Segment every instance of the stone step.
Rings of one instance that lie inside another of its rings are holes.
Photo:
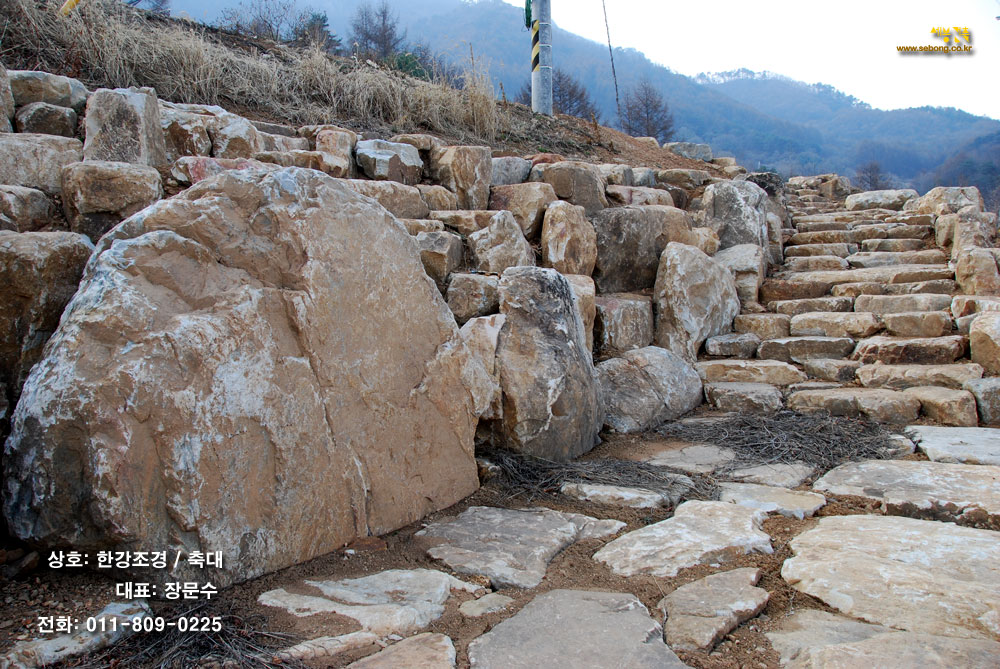
[[[696,362],[695,366],[704,383],[762,383],[779,386],[784,386],[807,381],[808,377],[802,371],[787,363],[775,360],[712,360]]]
[[[783,396],[781,392],[776,386],[762,383],[709,383],[704,386],[705,399],[707,403],[718,410],[730,412],[771,413],[778,411],[783,407]]]
[[[903,312],[882,314],[880,318],[885,327],[887,334],[898,337],[939,337],[952,334],[954,327],[954,323],[949,313],[944,311],[919,311],[917,312]]]
[[[811,359],[803,362],[803,368],[810,377],[836,383],[849,383],[854,381],[857,370],[862,367],[860,362],[841,359]]]
[[[845,358],[853,352],[855,347],[855,340],[846,337],[794,336],[792,337],[762,341],[757,352],[757,358],[764,360],[778,360],[788,363],[794,362],[801,363],[806,360],[817,358],[829,359],[834,358]]]
[[[834,243],[836,244],[807,244],[787,247],[784,251],[786,258],[809,256],[837,256],[842,258],[846,258],[851,255],[858,252],[859,246],[852,244]]]
[[[866,364],[881,362],[885,364],[950,364],[963,357],[968,347],[968,338],[960,335],[931,338],[909,338],[876,336],[858,342],[852,358]]]
[[[854,310],[879,314],[884,314],[912,312],[949,311],[952,305],[952,299],[950,295],[934,294],[914,294],[910,295],[862,295],[857,297],[854,302]]]
[[[790,335],[795,336],[817,336],[863,338],[872,336],[879,332],[883,329],[883,322],[876,314],[865,312],[831,313],[827,312],[806,312],[793,316],[790,325]]]
[[[949,261],[946,253],[938,248],[919,251],[887,252],[882,251],[860,252],[847,257],[846,260],[851,267],[862,268],[882,267],[898,265],[922,265],[945,264]]]
[[[881,423],[898,424],[909,424],[916,420],[920,413],[920,401],[899,391],[880,389],[858,388],[838,388],[840,389],[802,391],[792,394],[787,401],[788,409],[801,412],[826,411],[835,416],[858,417],[865,417]]]
[[[841,284],[832,287],[830,293],[835,296],[844,296],[857,297],[861,295],[900,295],[920,293],[930,293],[954,295],[959,289],[957,282],[951,279],[936,279],[938,280],[903,283],[899,284],[888,284],[876,282],[865,282]]]
[[[953,463],[1000,466],[1000,429],[984,428],[962,428],[913,425],[906,429],[913,437],[919,450],[925,453],[931,461]]]
[[[841,231],[853,229],[855,223],[848,221],[837,221],[831,220],[829,221],[806,221],[796,222],[796,231],[802,233],[833,231],[837,230]]]
[[[757,334],[747,333],[737,333],[710,337],[705,342],[705,351],[707,355],[732,358],[747,359],[753,358],[762,340]]]
[[[866,240],[861,243],[861,250],[865,252],[903,252],[924,250],[925,244],[924,240],[920,239],[872,239]]]
[[[965,390],[926,386],[906,388],[903,392],[917,399],[921,405],[921,415],[942,425],[962,427],[976,427],[978,423],[978,417],[976,400],[973,394]]]
[[[797,273],[778,273],[773,279],[787,281],[808,282],[814,285],[824,283],[835,284],[870,282],[897,284],[937,280],[953,280],[955,276],[954,271],[946,265],[906,265],[835,271],[817,271]]]
[[[846,259],[836,256],[809,256],[793,257],[787,257],[784,266],[784,271],[789,272],[803,272],[837,270],[848,269],[849,264]]]
[[[856,371],[855,378],[863,387],[884,388],[900,391],[910,387],[935,386],[961,390],[967,381],[983,378],[984,370],[979,364],[967,363],[936,365],[931,364],[923,365],[909,364],[903,365],[879,364],[861,365]],[[807,366],[805,371],[812,373]]]
[[[760,301],[765,304],[776,301],[819,298],[829,295],[833,282],[801,280],[784,280],[771,278],[764,281],[760,289]]]
[[[820,297],[818,298],[773,301],[768,303],[768,309],[775,313],[787,315],[791,317],[806,313],[827,312],[849,312],[853,309],[854,301],[847,297]]]
[[[950,310],[954,318],[959,318],[985,312],[1000,312],[1000,297],[963,295],[958,295],[953,297]]]
[[[769,313],[759,314],[740,314],[734,320],[733,327],[736,332],[755,335],[761,340],[775,339],[790,336],[789,328],[791,317],[785,314]]]

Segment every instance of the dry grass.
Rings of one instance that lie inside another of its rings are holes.
[[[160,19],[132,9],[115,0],[86,0],[66,19],[56,13],[62,0],[3,0],[0,7],[0,57],[9,68],[38,69],[78,77],[90,87],[151,86],[161,98],[177,102],[212,104],[299,124],[345,123],[403,131],[425,130],[490,144],[511,122],[496,100],[488,76],[470,66],[461,91],[442,83],[414,79],[371,63],[332,58],[319,51],[303,51],[279,45],[259,45],[194,23]]]

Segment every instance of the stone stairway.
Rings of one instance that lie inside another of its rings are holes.
[[[981,415],[992,416],[989,398],[975,391],[986,370],[970,359],[969,324],[984,307],[990,308],[997,298],[961,294],[949,249],[939,246],[934,214],[886,209],[848,209],[836,179],[812,176],[805,184],[791,180],[787,197],[790,227],[784,228],[784,264],[772,265],[770,275],[760,286],[758,302],[745,303],[734,323],[735,334],[710,338],[698,367],[706,385],[706,399],[718,409],[730,411],[773,411],[782,405],[798,411],[826,410],[835,415],[862,416],[885,423],[908,424],[921,418],[951,426],[977,426]]]

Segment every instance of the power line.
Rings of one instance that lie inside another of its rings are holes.
[[[621,109],[618,84],[611,42],[609,25],[607,15],[605,0],[602,0],[602,5],[604,13],[604,17],[606,28],[613,78],[615,87],[617,111],[619,123],[621,125]]]

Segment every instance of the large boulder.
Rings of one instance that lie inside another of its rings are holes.
[[[357,179],[342,179],[342,183],[358,193],[375,200],[396,217],[411,219],[423,219],[428,217],[430,211],[420,192],[417,188],[393,181],[373,181]]]
[[[510,185],[522,183],[527,180],[531,170],[532,165],[531,161],[518,157],[508,156],[510,157],[500,157],[492,159],[492,171],[491,186]]]
[[[605,423],[609,428],[622,433],[642,432],[653,429],[665,421],[675,419],[702,404],[703,385],[699,375],[692,364],[667,350],[654,346],[650,346],[625,352],[621,358],[613,358],[601,363],[597,367],[601,390],[607,413]]]
[[[506,210],[512,213],[520,226],[526,238],[530,240],[536,240],[540,232],[547,207],[557,199],[553,187],[545,183],[526,183],[504,186],[495,186],[491,188],[489,204],[489,209],[496,211]]]
[[[668,142],[662,146],[675,154],[688,159],[706,162],[711,162],[713,158],[713,153],[710,145],[687,142]]]
[[[740,313],[740,303],[735,282],[730,271],[692,246],[670,242],[660,258],[653,295],[656,318],[656,345],[670,350],[688,361],[694,362],[701,346],[707,338],[730,332],[734,318]]]
[[[17,132],[47,134],[68,137],[73,137],[77,134],[78,118],[76,112],[70,108],[57,106],[42,102],[35,102],[18,109],[15,118]]]
[[[694,244],[688,213],[673,207],[657,206],[632,206],[613,208],[602,211],[592,220],[597,234],[597,255],[594,276],[600,293],[625,292],[648,289],[654,284],[661,254],[669,242]]]
[[[86,237],[68,232],[37,232],[15,233],[0,230],[0,282],[5,288],[0,294],[0,321],[6,325],[0,331],[0,393],[12,408],[16,405],[24,382],[33,365],[41,358],[44,345],[55,330],[65,307],[77,289],[85,265],[94,247]],[[0,417],[0,439],[5,435],[4,422]]]
[[[985,203],[977,187],[972,186],[966,187],[936,187],[927,192],[924,196],[908,200],[904,206],[904,211],[922,214],[934,214],[941,215],[957,213],[968,206],[973,206],[976,210],[981,212],[986,210]]]
[[[54,105],[71,108],[78,112],[82,111],[87,102],[88,92],[86,88],[79,80],[40,71],[12,70],[7,73],[15,107],[22,107],[35,102],[43,102]]]
[[[594,225],[587,219],[584,208],[562,201],[557,201],[550,204],[545,211],[541,234],[541,250],[544,265],[555,269],[564,274],[584,275],[589,276],[593,273],[597,257],[597,243]]]
[[[488,208],[492,175],[492,157],[490,148],[479,146],[452,146],[446,147],[436,146],[430,150],[430,168],[436,182],[456,193],[458,200],[458,208],[465,210],[483,210]]]
[[[502,211],[495,214],[488,226],[468,236],[469,247],[480,270],[493,273],[502,273],[511,266],[535,266],[535,256],[530,244],[523,236],[521,228],[509,211]]]
[[[845,208],[849,211],[872,209],[882,209],[898,211],[902,210],[905,204],[918,196],[917,190],[909,189],[896,189],[890,190],[867,191],[850,195],[845,199]]]
[[[758,306],[759,291],[766,275],[767,265],[766,250],[754,244],[744,244],[730,247],[719,252],[712,258],[731,271],[736,283],[737,293],[745,308]]]
[[[39,190],[49,195],[59,195],[61,191],[61,174],[63,166],[83,160],[83,144],[77,139],[40,134],[0,133],[0,184],[25,187]]]
[[[973,322],[970,329],[970,356],[973,361],[981,365],[989,375],[1000,375],[1000,313],[988,313],[980,314]]]
[[[956,280],[963,293],[970,295],[993,296],[1000,295],[1000,271],[997,264],[997,257],[992,249],[974,247],[961,252],[957,255],[956,270]]]
[[[766,212],[767,193],[756,184],[746,181],[725,181],[709,185],[705,190],[702,200],[705,225],[717,233],[723,249],[742,244],[753,244],[767,248],[769,240]]]
[[[126,218],[159,200],[163,194],[159,172],[153,167],[117,162],[87,161],[68,165],[63,169],[62,182],[64,211],[71,230],[86,235],[95,242],[106,232]]]
[[[408,144],[376,140],[357,141],[355,150],[358,167],[370,178],[378,180],[389,180],[411,185],[419,184],[423,170],[423,164],[418,149]]]
[[[12,132],[12,121],[14,118],[16,109],[11,89],[9,76],[5,67],[0,62],[0,132]]]
[[[51,223],[53,218],[54,208],[52,199],[40,190],[18,186],[12,186],[0,185],[0,229],[18,232],[27,232],[39,230]]]
[[[125,547],[132,551],[224,551],[222,567],[202,570],[183,563],[143,578],[205,582],[224,586],[330,552],[356,537],[383,534],[460,500],[478,487],[472,444],[477,417],[489,401],[487,371],[471,357],[438,290],[425,274],[413,239],[384,209],[320,172],[290,168],[271,173],[231,172],[211,178],[128,219],[102,239],[56,332],[25,385],[7,444],[5,512],[11,532],[38,545],[92,550]]]
[[[161,128],[164,136],[165,148],[168,160],[172,163],[185,156],[210,156],[212,152],[212,143],[210,131],[215,122],[215,116],[202,110],[186,108],[182,106],[160,100],[159,105]]]
[[[547,165],[542,175],[542,180],[551,185],[559,199],[568,201],[576,205],[584,207],[588,216],[592,216],[608,206],[605,190],[605,186],[599,171],[596,167],[586,163],[571,161],[563,161]]]
[[[574,303],[572,288],[566,278],[551,268],[516,267],[504,272],[500,284],[500,313],[507,317],[500,335],[497,350],[497,363],[503,395],[503,419],[493,424],[494,438],[498,445],[510,450],[558,461],[569,460],[589,451],[599,442],[598,434],[604,421],[604,409],[599,396],[597,380],[590,353],[587,349],[583,322]]]
[[[99,89],[88,98],[85,121],[86,133],[84,148],[84,160],[122,162],[162,167],[169,163],[160,118],[160,110],[155,93],[150,89]]]

